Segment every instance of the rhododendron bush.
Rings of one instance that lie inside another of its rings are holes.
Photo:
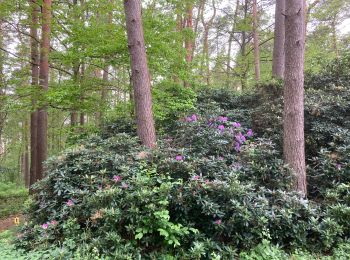
[[[163,254],[177,255],[192,258],[195,254],[194,249],[201,244],[207,245],[200,255],[209,256],[215,251],[224,257],[232,256],[232,251],[254,247],[266,238],[287,248],[307,246],[316,249],[327,249],[343,239],[342,226],[335,220],[336,215],[327,216],[317,204],[303,199],[297,194],[290,191],[293,184],[293,176],[288,168],[284,165],[280,155],[271,141],[256,137],[253,130],[245,127],[230,113],[214,114],[210,113],[193,113],[177,121],[176,130],[159,138],[157,148],[153,150],[143,148],[136,137],[123,133],[104,138],[94,136],[63,154],[49,160],[47,167],[47,177],[36,185],[36,193],[29,207],[27,223],[18,235],[17,246],[29,249],[54,245],[63,245],[75,250],[81,250],[82,244],[86,251],[119,259],[134,259],[139,256],[158,257]],[[322,241],[327,236],[327,245]]]

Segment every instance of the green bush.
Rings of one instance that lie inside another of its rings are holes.
[[[22,211],[24,207],[24,202],[27,200],[28,196],[28,190],[13,183],[0,183],[0,219],[11,215],[16,214]]]
[[[140,146],[137,138],[122,133],[106,139],[96,136],[58,157],[51,159],[48,164],[48,176],[36,185],[37,192],[28,210],[28,222],[19,235],[17,242],[21,248],[45,250],[48,245],[67,245],[73,253],[85,245],[84,253],[101,255],[123,259],[134,259],[140,256],[152,259],[177,257],[181,259],[218,259],[228,257],[238,251],[251,248],[259,244],[262,240],[267,239],[286,248],[311,248],[315,250],[328,249],[342,241],[348,228],[345,223],[341,223],[313,202],[301,199],[300,195],[289,191],[294,179],[288,169],[279,158],[279,154],[268,139],[255,139],[253,133],[239,124],[233,117],[193,114],[179,121],[174,135],[159,140],[157,149],[151,151]]]

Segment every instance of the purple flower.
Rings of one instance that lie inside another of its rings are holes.
[[[340,171],[342,169],[341,164],[337,164],[336,167],[336,169]]]
[[[182,155],[178,155],[175,157],[176,161],[182,161],[183,160],[183,156]]]
[[[127,183],[123,182],[121,186],[123,189],[127,189],[129,186]]]
[[[48,225],[49,227],[48,223],[45,223],[41,225],[42,228],[46,230],[47,228],[48,230]]]
[[[219,125],[218,128],[221,132],[222,131],[225,129],[225,126],[223,125]]]
[[[66,205],[70,207],[74,206],[74,202],[70,199],[66,202]]]
[[[224,160],[224,157],[220,156],[219,155],[218,160]]]
[[[224,116],[219,116],[218,119],[218,121],[223,122],[227,122],[228,120],[228,118]]]
[[[241,144],[243,144],[246,140],[245,136],[240,132],[239,134],[235,136],[236,141]]]
[[[221,225],[222,224],[222,220],[220,219],[218,219],[213,222],[217,225]]]
[[[194,122],[198,120],[198,118],[196,114],[192,114],[194,115],[185,118],[185,121],[188,122]]]
[[[235,152],[240,152],[241,148],[241,146],[239,142],[236,142],[235,144],[235,148],[233,148],[237,151]]]
[[[122,177],[118,175],[114,175],[113,177],[113,181],[116,183],[120,182],[122,178]]]
[[[193,114],[191,117],[192,121],[194,122],[198,120],[198,118],[196,114]]]
[[[248,138],[249,137],[252,137],[253,136],[253,132],[252,129],[249,129],[247,133]]]
[[[235,122],[231,125],[233,125],[233,127],[237,128],[241,127],[241,124],[237,122]]]

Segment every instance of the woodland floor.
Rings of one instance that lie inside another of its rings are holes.
[[[20,221],[20,223],[22,222],[24,218],[23,215],[12,215],[8,217],[3,219],[0,219],[0,232],[2,232],[6,230],[10,229],[15,226],[14,219],[15,217],[19,217]]]

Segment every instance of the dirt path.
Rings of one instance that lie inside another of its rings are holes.
[[[0,232],[7,230],[14,226],[15,226],[14,219],[15,217],[19,217],[21,222],[22,220],[23,222],[23,216],[21,215],[12,215],[14,216],[10,216],[4,219],[0,219]]]

